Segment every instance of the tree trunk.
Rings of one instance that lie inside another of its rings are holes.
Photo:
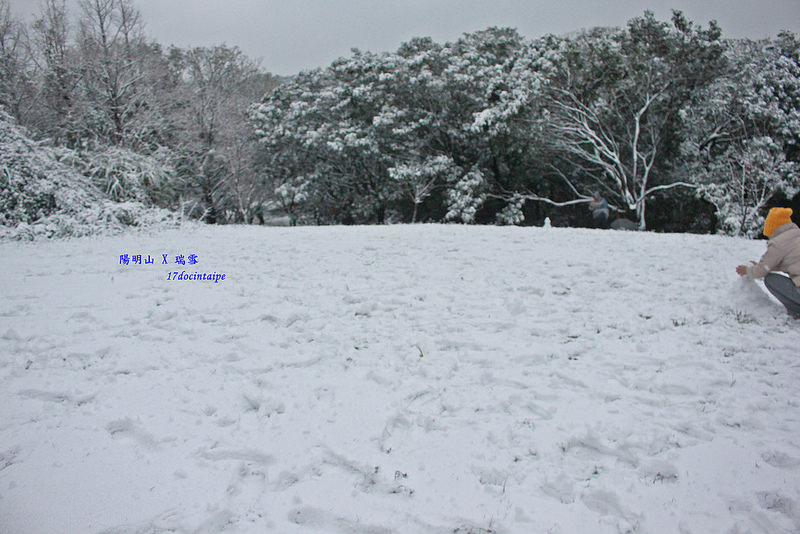
[[[217,224],[217,211],[214,203],[213,194],[207,187],[204,192],[204,200],[207,206],[206,211],[204,218],[204,222],[208,224]]]
[[[640,231],[646,231],[646,202],[643,198],[639,203],[636,210],[638,221]]]

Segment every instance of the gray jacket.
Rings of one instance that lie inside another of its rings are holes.
[[[774,231],[767,244],[767,250],[759,262],[748,267],[747,274],[750,278],[761,278],[772,271],[781,271],[787,273],[792,279],[795,285],[800,289],[800,229],[795,223],[786,223]]]

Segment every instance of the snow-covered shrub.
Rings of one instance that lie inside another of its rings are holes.
[[[473,223],[477,212],[483,204],[486,198],[486,185],[484,177],[480,170],[474,166],[461,180],[456,183],[452,189],[447,192],[447,201],[448,209],[445,219],[448,221],[460,221],[464,223]]]
[[[102,200],[80,210],[56,212],[31,224],[23,222],[14,227],[0,228],[0,239],[15,240],[31,240],[43,238],[81,237],[91,235],[118,233],[132,227],[140,228],[159,227],[177,227],[180,222],[177,216],[169,210],[145,206],[139,202],[131,201],[119,203],[108,200]]]
[[[306,201],[308,198],[307,187],[308,189],[308,182],[302,177],[298,178],[282,184],[274,190],[274,195],[282,205],[286,205],[297,204]]]
[[[48,147],[34,141],[6,114],[0,110],[0,238],[28,240],[44,237],[75,237],[108,232],[116,232],[128,227],[139,227],[178,224],[174,214],[164,209],[150,208],[137,201],[117,203],[108,199],[79,170],[85,162],[82,157],[69,149]],[[155,179],[155,175],[147,175],[147,180]]]
[[[152,156],[143,155],[122,147],[110,147],[91,153],[82,158],[84,167],[83,173],[91,178],[94,184],[114,201],[135,200],[148,204],[159,204],[168,194],[175,181],[175,170],[169,162],[169,154],[163,150]]]
[[[13,226],[21,223],[30,224],[57,212],[76,212],[88,206],[103,196],[90,184],[89,180],[73,169],[59,162],[53,149],[38,143],[29,138],[24,130],[16,124],[12,118],[0,110],[0,225]]]
[[[290,218],[290,225],[294,226],[297,222],[302,211],[303,204],[307,202],[309,198],[309,180],[303,176],[299,176],[289,180],[276,188],[273,192],[277,202]]]
[[[499,212],[496,216],[497,223],[503,225],[520,225],[524,220],[524,214],[522,209],[526,199],[519,195],[514,195],[509,201],[505,208]]]

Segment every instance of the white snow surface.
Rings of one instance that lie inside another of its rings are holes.
[[[418,225],[410,226],[294,228],[210,227],[49,242],[0,245],[0,533],[276,532],[281,533],[779,533],[800,531],[800,327],[757,283],[738,279],[734,266],[761,255],[766,243],[725,237],[622,232],[579,229]],[[223,282],[166,280],[175,265],[162,265],[162,256],[195,253],[200,263],[177,270],[227,274]],[[154,265],[119,265],[120,254],[151,254]]]

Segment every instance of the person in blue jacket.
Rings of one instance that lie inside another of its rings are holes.
[[[599,193],[595,193],[589,207],[592,213],[594,225],[595,228],[608,228],[609,212],[609,206],[607,200]]]

